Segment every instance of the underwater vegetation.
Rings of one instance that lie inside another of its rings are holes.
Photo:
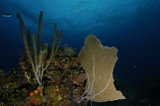
[[[1,86],[0,88],[2,97],[1,100],[1,105],[23,105],[27,106],[34,105],[45,105],[60,106],[87,105],[88,100],[98,102],[111,101],[125,98],[120,91],[116,90],[113,83],[114,81],[112,76],[114,65],[117,59],[116,55],[118,50],[115,48],[103,47],[98,39],[94,35],[90,35],[86,38],[85,45],[80,52],[79,56],[76,55],[73,49],[69,47],[65,47],[64,49],[59,49],[62,38],[62,31],[58,31],[57,25],[55,25],[51,48],[48,44],[44,44],[42,40],[42,22],[43,12],[41,11],[39,16],[38,33],[38,38],[36,38],[35,34],[31,34],[30,31],[25,29],[24,21],[19,13],[17,13],[17,17],[19,21],[21,30],[22,38],[26,52],[25,56],[20,57],[19,62],[19,68],[15,69],[6,75],[1,71]]]
[[[22,33],[22,37],[24,44],[26,53],[32,67],[32,69],[34,73],[35,77],[37,81],[40,86],[42,85],[42,81],[44,73],[44,72],[48,67],[51,61],[52,60],[53,60],[56,53],[60,45],[60,44],[62,37],[62,31],[59,32],[56,25],[55,26],[54,33],[52,41],[52,44],[50,52],[48,52],[48,44],[43,44],[42,39],[42,21],[43,13],[41,10],[39,18],[38,33],[38,44],[36,41],[35,35],[33,33],[31,36],[30,31],[29,29],[27,33],[26,32],[23,21],[19,13],[18,12],[17,16],[20,22],[21,31]],[[60,39],[57,41],[57,45],[56,46],[56,41],[58,37]],[[37,44],[39,45],[37,47],[36,43]]]
[[[117,55],[118,49],[114,47],[103,46],[100,41],[95,35],[91,34],[86,37],[84,44],[78,56],[75,50],[70,47],[60,48],[62,38],[62,34],[63,30],[59,31],[57,25],[54,26],[54,35],[53,35],[51,47],[47,44],[42,42],[42,23],[43,13],[41,10],[39,17],[38,32],[37,39],[35,34],[31,34],[30,31],[25,29],[24,21],[19,13],[17,15],[20,25],[22,37],[26,53],[26,55],[19,57],[19,66],[8,73],[6,73],[2,70],[0,70],[0,96],[1,94],[0,102],[0,106],[11,106],[9,105],[18,106],[85,106],[89,105],[93,102],[98,103],[107,102],[109,106],[138,106],[134,99],[131,97],[135,94],[130,92],[124,87],[128,84],[115,77],[113,74],[114,67],[118,58]],[[147,106],[149,104],[147,100],[141,100],[141,105]]]
[[[113,69],[117,59],[117,49],[113,47],[108,47],[103,46],[99,40],[94,35],[90,35],[85,39],[85,43],[83,48],[82,48],[78,57],[78,59],[81,63],[86,72],[87,76],[87,84],[85,91],[83,95],[87,95],[84,97],[82,97],[80,101],[84,99],[88,99],[92,101],[99,102],[112,101],[121,99],[125,99],[125,98],[120,91],[117,91],[114,85],[113,73]]]

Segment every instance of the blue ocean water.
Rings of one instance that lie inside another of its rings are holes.
[[[44,41],[51,43],[51,39],[53,32],[53,25],[58,24],[59,29],[64,29],[63,39],[61,47],[62,47],[66,44],[72,48],[76,48],[78,53],[83,45],[84,40],[87,35],[91,33],[96,35],[101,41],[103,45],[114,46],[118,49],[118,60],[115,69],[115,74],[125,80],[130,80],[134,84],[141,85],[142,82],[145,82],[144,87],[153,82],[157,84],[159,83],[160,67],[160,14],[160,0],[0,0],[0,51],[0,68],[4,69],[8,71],[13,68],[17,67],[19,55],[21,50],[23,51],[23,45],[20,32],[19,23],[15,15],[18,11],[21,14],[25,22],[25,27],[32,29],[32,32],[37,33],[38,17],[39,13],[41,10],[44,12],[43,23],[43,37]],[[11,17],[2,16],[2,14],[6,14],[6,13],[11,15]]]

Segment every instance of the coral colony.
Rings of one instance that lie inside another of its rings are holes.
[[[117,59],[117,49],[113,47],[104,47],[98,39],[93,35],[90,35],[86,38],[84,46],[81,50],[79,55],[78,58],[86,72],[87,76],[87,82],[85,91],[78,102],[79,103],[84,99],[88,99],[92,101],[99,102],[111,101],[121,99],[125,99],[121,92],[116,90],[114,85],[113,82],[114,82],[113,75],[113,69]]]
[[[125,98],[120,91],[117,91],[113,83],[114,81],[112,74],[113,74],[113,69],[115,64],[117,60],[117,49],[115,48],[111,48],[102,46],[100,41],[93,35],[90,35],[86,38],[84,47],[81,50],[79,54],[78,59],[81,63],[83,67],[85,70],[87,77],[87,82],[85,91],[77,102],[79,104],[82,100],[87,99],[92,101],[99,102],[111,101],[121,99],[125,99]],[[59,48],[62,37],[62,31],[59,32],[56,25],[55,24],[54,35],[52,41],[51,51],[49,52],[48,48],[48,44],[44,45],[42,41],[42,20],[43,12],[40,12],[39,20],[38,33],[38,46],[35,44],[37,44],[36,39],[34,34],[30,35],[30,31],[28,31],[28,35],[26,32],[23,21],[19,13],[17,16],[19,20],[22,33],[22,36],[27,56],[29,60],[36,79],[40,87],[41,86],[42,86],[44,71],[47,70],[48,66],[50,65],[51,61],[54,61],[54,58],[56,53]],[[56,42],[57,37],[58,38],[60,39]]]
[[[0,105],[13,105],[20,106],[18,105],[31,106],[35,106],[39,105],[48,106],[87,106],[88,101],[101,102],[112,101],[121,99],[125,99],[121,92],[116,89],[114,85],[113,72],[114,67],[117,60],[117,51],[118,51],[115,47],[111,47],[103,46],[96,36],[91,34],[87,36],[84,43],[84,47],[80,51],[79,55],[77,57],[76,51],[70,47],[66,46],[63,49],[59,48],[61,43],[62,37],[62,31],[58,31],[57,25],[55,25],[54,30],[51,47],[50,48],[48,44],[44,44],[42,40],[42,21],[43,13],[41,10],[39,17],[38,32],[37,39],[35,34],[31,34],[29,29],[27,32],[22,18],[18,12],[17,17],[20,24],[21,32],[26,54],[19,59],[19,67],[10,72],[12,73],[5,74],[0,69],[0,93],[1,97],[0,101]]]
[[[56,53],[60,45],[60,44],[62,37],[62,31],[59,32],[57,28],[57,25],[55,25],[54,33],[53,37],[52,42],[51,52],[48,52],[48,44],[43,44],[42,39],[42,19],[43,13],[41,10],[39,18],[38,33],[38,46],[35,44],[37,44],[36,39],[34,34],[30,35],[30,33],[29,29],[27,34],[26,32],[23,21],[20,15],[21,14],[17,14],[18,19],[19,19],[22,35],[22,37],[24,44],[27,55],[28,58],[32,67],[32,69],[34,73],[35,77],[37,81],[40,86],[42,85],[42,81],[44,73],[44,72],[48,67],[51,61],[52,60],[53,60]],[[57,38],[59,38],[58,43],[56,46],[56,42]]]

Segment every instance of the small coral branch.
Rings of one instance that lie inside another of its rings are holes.
[[[20,23],[21,32],[22,34],[22,38],[24,45],[26,53],[32,68],[34,74],[38,84],[41,86],[43,81],[44,71],[47,70],[47,69],[51,62],[54,58],[60,45],[62,38],[62,32],[64,31],[58,31],[57,25],[55,25],[54,30],[54,34],[52,40],[51,50],[49,50],[48,44],[44,44],[42,40],[42,22],[43,12],[41,11],[39,16],[38,33],[38,40],[36,43],[36,37],[33,33],[31,36],[29,29],[26,34],[26,32],[23,20],[20,14],[18,13],[17,12],[17,17]]]

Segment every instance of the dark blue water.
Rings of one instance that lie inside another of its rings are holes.
[[[12,17],[6,17],[0,16],[0,68],[4,69],[8,71],[13,68],[17,67],[19,57],[20,53],[19,51],[23,51],[23,44],[21,38],[20,30],[18,21],[15,15],[18,11],[20,13],[25,21],[26,27],[32,29],[32,32],[37,33],[38,14],[40,10],[44,10],[43,35],[43,39],[47,42],[51,42],[50,39],[53,33],[53,26],[55,23],[58,24],[59,29],[64,29],[63,40],[61,47],[65,44],[67,44],[71,47],[76,48],[78,52],[83,45],[83,41],[87,35],[91,33],[96,35],[102,42],[103,45],[113,46],[117,47],[119,51],[118,54],[119,59],[116,65],[115,70],[115,75],[117,75],[123,79],[128,79],[133,82],[137,84],[141,84],[141,82],[154,82],[158,83],[157,79],[160,74],[160,13],[160,0],[33,0],[0,0],[0,14],[8,13],[12,15]]]

